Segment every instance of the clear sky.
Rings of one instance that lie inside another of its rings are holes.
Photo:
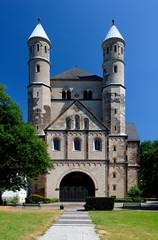
[[[27,121],[27,108],[28,58],[27,40],[37,24],[37,19],[41,17],[41,23],[52,43],[51,58],[51,76],[52,76],[77,66],[102,77],[102,52],[101,45],[105,37],[111,26],[112,19],[115,19],[115,24],[118,29],[126,41],[125,58],[125,83],[127,91],[126,104],[126,122],[134,122],[137,128],[141,141],[158,139],[158,36],[158,0],[98,0],[40,0],[36,1],[30,0],[1,0],[0,7],[0,54],[0,71],[1,77],[0,82],[8,86],[7,93],[12,97],[15,102],[19,104],[24,114],[24,120]]]

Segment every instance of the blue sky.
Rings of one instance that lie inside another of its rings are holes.
[[[125,84],[127,89],[126,106],[126,122],[134,122],[138,130],[141,141],[158,139],[158,76],[157,72],[158,68],[158,45],[157,41],[158,37],[158,0],[133,0],[131,1],[123,0],[44,0],[33,1],[31,0],[2,0],[0,6],[0,25],[1,31],[0,44],[1,48],[0,67],[1,78],[0,82],[8,86],[7,93],[12,97],[15,102],[19,104],[24,114],[24,120],[27,121],[27,108],[28,58],[27,40],[37,24],[38,17],[42,19],[41,23],[52,43],[51,58],[52,67],[51,68],[51,76],[55,75],[76,66],[76,65],[92,73],[102,76],[102,52],[101,45],[105,37],[111,26],[112,19],[115,19],[115,24],[126,41],[125,58]]]

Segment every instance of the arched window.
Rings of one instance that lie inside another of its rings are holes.
[[[80,129],[80,119],[79,115],[75,115],[75,129]]]
[[[71,129],[71,120],[68,116],[68,118],[66,118],[66,129]]]
[[[116,151],[116,146],[114,144],[113,148],[113,151]]]
[[[109,47],[107,47],[106,52],[108,55],[109,53]]]
[[[45,53],[47,53],[47,47],[45,45]]]
[[[81,149],[81,142],[79,138],[75,138],[74,141],[74,150],[76,151],[80,151]]]
[[[38,63],[36,66],[36,72],[40,72],[40,65]]]
[[[71,93],[69,89],[67,92],[67,99],[70,100],[71,98]]]
[[[114,73],[117,73],[118,72],[118,68],[117,65],[114,65],[114,70],[113,68]]]
[[[84,91],[83,96],[83,97],[86,101],[87,97],[87,91]]]
[[[53,144],[52,148],[54,149],[52,150],[60,151],[60,140],[58,138],[54,138],[52,144]]]
[[[121,54],[123,54],[123,47],[121,47]]]
[[[84,120],[84,129],[89,129],[89,120],[90,119],[86,118]]]
[[[115,158],[113,158],[113,162],[116,163],[117,159]]]
[[[62,93],[62,99],[65,99],[70,100],[71,98],[71,91],[69,90],[63,90]]]
[[[97,138],[94,140],[94,147],[96,151],[101,151],[101,140]]]
[[[91,90],[87,91],[86,89],[83,93],[83,98],[86,100],[91,100],[93,96],[93,94]]]
[[[112,178],[116,178],[116,172],[113,172],[112,176],[114,177]]]
[[[64,91],[62,91],[62,99],[66,99],[66,92]]]
[[[117,52],[117,45],[114,45],[114,52]]]
[[[89,91],[89,98],[91,101],[92,97],[92,91]]]
[[[40,47],[39,43],[38,45],[37,43],[37,51],[39,51]]]

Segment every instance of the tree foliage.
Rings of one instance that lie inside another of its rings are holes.
[[[145,141],[141,143],[140,150],[141,171],[141,188],[143,192],[143,195],[147,197],[158,197],[158,141]]]
[[[53,168],[49,155],[47,151],[47,144],[39,138],[35,130],[34,126],[26,123],[22,120],[22,113],[18,105],[14,103],[10,97],[6,94],[4,86],[0,85],[0,194],[5,190],[18,190],[21,188],[26,188],[28,182],[36,178],[41,174],[47,174],[49,170]]]
[[[133,185],[128,192],[128,196],[131,197],[140,197],[141,193],[140,189],[135,185]]]

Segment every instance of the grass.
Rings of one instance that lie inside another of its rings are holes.
[[[112,240],[157,240],[158,238],[158,211],[133,211],[135,210],[128,211],[124,210],[126,211],[92,211],[91,210],[90,215],[93,221],[96,226],[97,231],[100,235],[101,236],[101,240],[107,240],[105,239]]]
[[[63,211],[57,210],[37,210],[15,209],[11,207],[0,207],[0,240],[31,240],[36,239],[37,236],[43,235],[46,230],[51,226],[53,222],[57,220],[62,212]]]

